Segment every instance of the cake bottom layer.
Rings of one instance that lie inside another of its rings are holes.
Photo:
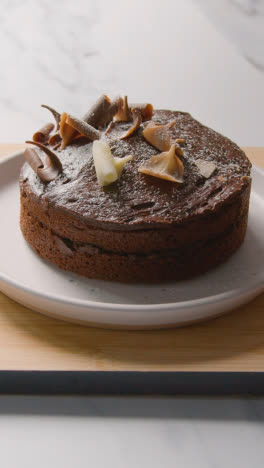
[[[60,268],[69,271],[91,278],[124,282],[157,282],[186,279],[204,272],[220,264],[229,258],[239,247],[244,239],[247,227],[248,212],[247,211],[238,218],[235,223],[231,224],[225,232],[208,240],[191,244],[187,247],[144,255],[140,254],[125,254],[108,251],[86,243],[78,243],[66,238],[59,237],[36,218],[22,208],[20,220],[21,229],[25,239],[37,253],[40,257],[53,263]]]

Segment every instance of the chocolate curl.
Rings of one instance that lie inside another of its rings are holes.
[[[43,182],[48,182],[55,179],[62,170],[62,165],[59,159],[56,154],[44,145],[38,142],[30,141],[26,141],[26,143],[35,145],[41,149],[46,154],[45,163],[43,164],[36,152],[31,148],[27,148],[24,153],[26,159],[29,163],[33,169]]]
[[[152,157],[146,161],[138,168],[138,172],[142,173],[158,178],[168,180],[172,182],[181,183],[184,181],[183,176],[184,172],[184,168],[183,164],[176,154],[175,151],[175,144],[173,144],[169,150],[161,153]]]
[[[81,135],[86,137],[93,141],[99,139],[100,137],[100,132],[96,129],[84,121],[75,117],[71,115],[67,114],[66,121],[67,124],[69,125],[81,134]]]
[[[78,133],[73,137],[73,141],[75,141],[84,137],[82,134]]]
[[[184,156],[184,153],[181,147],[177,141],[173,142],[175,145],[175,150],[176,154],[180,156]]]
[[[111,102],[110,98],[106,95],[101,95],[96,101],[84,116],[83,116],[82,120],[83,120],[90,125],[96,128],[99,126],[103,116],[108,110],[111,104]]]
[[[105,135],[109,134],[115,126],[115,121],[112,120],[109,124],[105,132]]]
[[[122,98],[119,96],[116,97],[111,101],[108,96],[102,94],[99,98],[86,114],[83,116],[82,120],[83,120],[90,125],[95,128],[104,127],[112,120],[114,116],[119,110],[122,105]]]
[[[77,133],[75,129],[68,124],[67,125],[66,119],[67,121],[67,113],[63,112],[61,115],[60,132],[61,138],[62,136],[61,146],[61,150],[65,149],[66,146],[72,141],[74,137]]]
[[[25,159],[34,171],[36,173],[39,168],[43,168],[43,164],[36,151],[32,148],[26,148],[24,152],[24,157]]]
[[[128,107],[127,96],[124,96],[124,98],[122,101],[122,105],[118,112],[114,117],[114,120],[118,122],[123,122],[132,120],[132,108],[137,109],[141,112],[142,121],[151,120],[153,115],[153,108],[152,104],[148,103],[142,103],[130,104]]]
[[[47,182],[53,180],[57,175],[57,171],[52,169],[54,168],[49,166],[49,170],[48,172],[46,167],[44,172],[44,166],[36,151],[34,149],[30,148],[26,148],[24,152],[24,156],[26,160],[32,168],[34,171],[40,178],[43,182]]]
[[[55,131],[56,133],[59,129],[60,125],[60,121],[61,117],[60,113],[56,111],[56,110],[51,107],[47,105],[41,105],[41,107],[48,109],[52,114],[56,122],[56,127]]]
[[[132,108],[138,109],[139,110],[141,114],[142,120],[143,121],[151,120],[153,115],[153,105],[149,103],[137,103],[135,104],[131,104],[129,107],[132,112]]]
[[[148,142],[161,151],[168,151],[170,148],[172,143],[171,138],[169,131],[175,124],[176,120],[164,125],[157,124],[154,122],[150,122],[143,131],[143,135],[147,142]],[[180,146],[177,143],[177,151],[181,150]]]
[[[115,121],[120,122],[125,122],[131,120],[132,116],[131,112],[128,106],[127,96],[124,96],[123,100],[122,98],[122,105],[121,107],[115,115],[114,118]]]
[[[54,146],[59,145],[60,145],[62,139],[60,133],[58,132],[54,133],[50,136],[50,137],[48,142],[50,146],[56,147]]]
[[[54,124],[52,123],[48,123],[41,128],[41,129],[34,133],[33,138],[34,141],[41,143],[46,143],[48,142],[50,133],[52,132],[54,128]]]
[[[119,110],[122,105],[123,100],[122,99],[120,96],[116,96],[111,102],[110,106],[106,112],[105,113],[102,120],[102,125],[99,125],[105,127],[109,122],[113,120],[115,114],[117,114]]]
[[[129,129],[124,135],[120,137],[120,141],[121,140],[125,139],[134,134],[142,122],[142,119],[141,114],[139,109],[135,109],[133,108],[131,109],[133,120],[133,124]]]

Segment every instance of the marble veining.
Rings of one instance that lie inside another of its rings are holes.
[[[262,0],[230,0],[230,2],[234,4],[237,8],[240,8],[242,12],[250,16],[257,16],[261,15],[261,17],[264,13],[264,4]]]
[[[264,73],[264,0],[258,0],[195,0],[217,27],[220,30],[235,43],[238,49],[243,55],[249,63],[253,65],[258,71]]]
[[[133,100],[151,100],[155,107],[165,107],[189,111],[197,118],[242,145],[263,145],[263,131],[260,123],[264,105],[263,74],[263,1],[245,0],[163,0],[134,0],[133,7],[129,9],[123,0],[75,0],[47,0],[43,1],[27,0],[2,0],[0,14],[0,50],[1,58],[0,81],[0,142],[20,142],[29,137],[48,117],[47,112],[40,108],[41,103],[49,104],[61,111],[66,110],[74,114],[81,115],[101,92],[112,94],[127,92]],[[233,46],[236,41],[239,45],[240,56]],[[250,116],[254,114],[254,122]]]
[[[264,0],[134,0],[132,4],[121,0],[1,0],[0,19],[0,142],[21,142],[30,136],[36,128],[49,119],[49,114],[39,106],[43,102],[58,109],[81,115],[100,93],[127,92],[133,101],[148,100],[156,106],[190,111],[194,116],[243,145],[264,145],[263,128],[264,89]],[[2,465],[7,467],[70,468],[77,466],[128,468],[132,467],[237,468],[263,468],[264,400],[245,398],[180,398],[12,397],[0,396],[0,441]]]

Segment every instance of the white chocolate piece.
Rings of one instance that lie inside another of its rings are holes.
[[[175,153],[176,147],[174,143],[169,150],[160,154],[153,156],[139,167],[138,171],[142,173],[147,174],[159,178],[179,183],[183,183],[183,179],[184,167],[181,161]]]
[[[98,183],[102,186],[108,185],[116,181],[120,176],[124,168],[124,165],[134,157],[132,156],[126,156],[122,158],[117,157],[113,157],[110,147],[106,142],[95,140],[93,143],[93,156]]]
[[[112,158],[114,159],[114,165],[116,169],[119,178],[124,168],[125,164],[133,159],[133,156],[131,155],[129,155],[121,158],[117,157]]]
[[[212,175],[216,168],[216,166],[213,162],[201,159],[198,159],[194,161],[199,170],[200,173],[203,177],[208,178]]]
[[[112,183],[117,180],[118,176],[117,171],[115,167],[113,157],[109,145],[106,143],[101,141],[95,140],[93,143],[93,156],[95,167],[97,177],[99,185],[104,186]]]

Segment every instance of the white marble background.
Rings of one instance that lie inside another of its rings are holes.
[[[0,79],[0,141],[21,142],[28,138],[36,128],[48,118],[47,112],[39,107],[42,102],[81,115],[101,91],[111,94],[124,91],[134,100],[149,100],[157,107],[170,107],[189,111],[200,120],[227,135],[241,145],[264,145],[263,124],[264,93],[261,54],[261,46],[257,50],[255,36],[263,37],[263,8],[258,6],[259,15],[243,14],[249,8],[248,1],[186,0],[135,0],[131,3],[126,0],[55,0],[1,0],[0,23],[0,50],[1,56]],[[228,30],[233,39],[241,42],[238,55],[235,44],[226,39],[223,33]],[[251,66],[243,56],[247,55],[251,62],[258,62],[258,67]]]
[[[216,27],[235,43],[239,52],[257,69],[264,74],[264,0],[195,0],[201,7],[206,15],[212,20]]]
[[[4,468],[80,468],[84,467],[99,468],[263,468],[263,436],[264,402],[256,399],[192,398],[160,398],[66,397],[1,397],[0,402],[0,432],[1,464]]]
[[[125,92],[134,100],[150,100],[155,106],[171,107],[189,111],[198,118],[243,145],[264,145],[263,115],[264,103],[264,48],[263,44],[264,8],[262,0],[136,0],[132,2],[117,0],[0,0],[0,142],[23,142],[48,116],[39,106],[43,102],[81,115],[97,95],[105,91],[112,95],[118,91]],[[128,468],[132,467],[237,468],[262,468],[264,456],[264,399],[235,398],[90,398],[10,397],[0,396],[0,466],[11,468],[70,468],[77,466]]]

